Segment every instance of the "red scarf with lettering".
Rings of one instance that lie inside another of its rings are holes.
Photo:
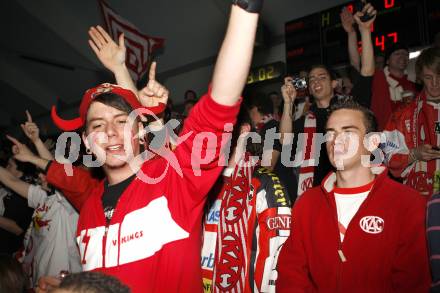
[[[249,203],[248,196],[252,192],[251,187],[252,174],[255,168],[249,159],[249,154],[246,154],[245,158],[236,166],[231,177],[225,179],[225,185],[221,199],[221,203],[219,222],[219,229],[217,235],[217,242],[215,272],[213,277],[215,285],[212,288],[212,292],[244,292],[246,287],[246,275],[250,251],[246,248],[252,246],[248,244],[253,240],[247,237],[248,226],[254,226],[248,219],[255,219],[255,208],[249,208]]]
[[[315,167],[318,162],[315,163],[315,160],[319,160],[319,158],[313,158],[313,154],[315,153],[315,147],[313,139],[314,135],[316,132],[316,118],[313,112],[309,111],[305,116],[304,131],[305,137],[302,139],[298,137],[298,142],[296,154],[297,156],[300,149],[302,155],[304,159],[301,164],[298,178],[297,199],[308,189],[313,187],[313,184]]]

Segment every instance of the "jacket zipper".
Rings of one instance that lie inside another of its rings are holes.
[[[339,226],[338,219],[336,204],[336,200],[333,192],[332,195],[335,203],[335,207],[333,210],[333,215],[334,215],[333,219],[336,225],[337,230],[338,234],[338,253],[340,260],[339,264],[338,264],[337,287],[337,292],[341,291],[340,290],[340,287],[342,271],[342,263],[346,262],[347,260],[343,252],[342,248],[343,244],[340,238]],[[356,213],[353,217],[345,231],[344,240],[347,236],[348,232],[350,226],[352,222],[360,213],[360,212],[364,210],[371,197],[372,194],[375,189],[375,183],[369,192],[368,196],[365,200],[361,205]],[[327,196],[327,202],[330,209],[332,209],[332,205]]]
[[[337,210],[334,215],[335,216],[334,219],[336,227],[337,234],[338,240],[338,250],[337,250],[340,261],[338,264],[337,283],[337,288],[336,292],[340,292],[340,288],[342,276],[342,263],[346,262],[347,261],[345,255],[343,254],[342,245],[337,217]]]
[[[338,264],[337,275],[337,286],[336,292],[340,292],[340,286],[342,275],[342,263],[346,262],[347,260],[343,252],[342,247],[342,243],[340,238],[340,234],[337,215],[337,209],[332,207],[332,203],[331,203],[329,198],[327,198],[327,202],[328,206],[333,214],[333,221],[335,225],[337,233],[338,241],[338,246],[337,251],[340,261]],[[335,203],[336,205],[336,200]]]

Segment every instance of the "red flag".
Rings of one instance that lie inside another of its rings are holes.
[[[126,54],[126,65],[134,81],[137,82],[147,71],[151,55],[153,51],[163,46],[164,44],[164,39],[162,38],[151,37],[142,33],[138,28],[115,12],[105,1],[101,0],[99,2],[107,31],[116,42],[118,42],[118,36],[123,32],[125,36]]]

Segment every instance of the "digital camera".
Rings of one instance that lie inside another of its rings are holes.
[[[291,81],[296,90],[303,90],[307,88],[307,83],[305,79],[303,78],[296,77]]]
[[[355,6],[356,12],[362,12],[363,9],[366,4],[365,0],[358,0],[355,2]],[[376,14],[370,14],[366,13],[360,17],[360,19],[362,22],[366,22],[372,19],[375,15]]]

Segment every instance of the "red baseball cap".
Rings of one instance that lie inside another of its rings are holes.
[[[164,103],[159,103],[159,106],[150,107],[146,107],[142,105],[139,101],[137,97],[133,92],[129,90],[113,84],[107,83],[103,83],[94,88],[90,89],[86,91],[83,97],[79,108],[79,112],[80,116],[78,118],[67,120],[60,118],[56,111],[56,107],[52,105],[51,114],[52,119],[57,127],[64,131],[71,131],[76,130],[84,126],[86,122],[86,115],[91,103],[93,102],[93,99],[101,94],[110,92],[118,95],[124,99],[133,109],[146,109],[152,113],[156,115],[161,113],[165,110],[166,106]]]

